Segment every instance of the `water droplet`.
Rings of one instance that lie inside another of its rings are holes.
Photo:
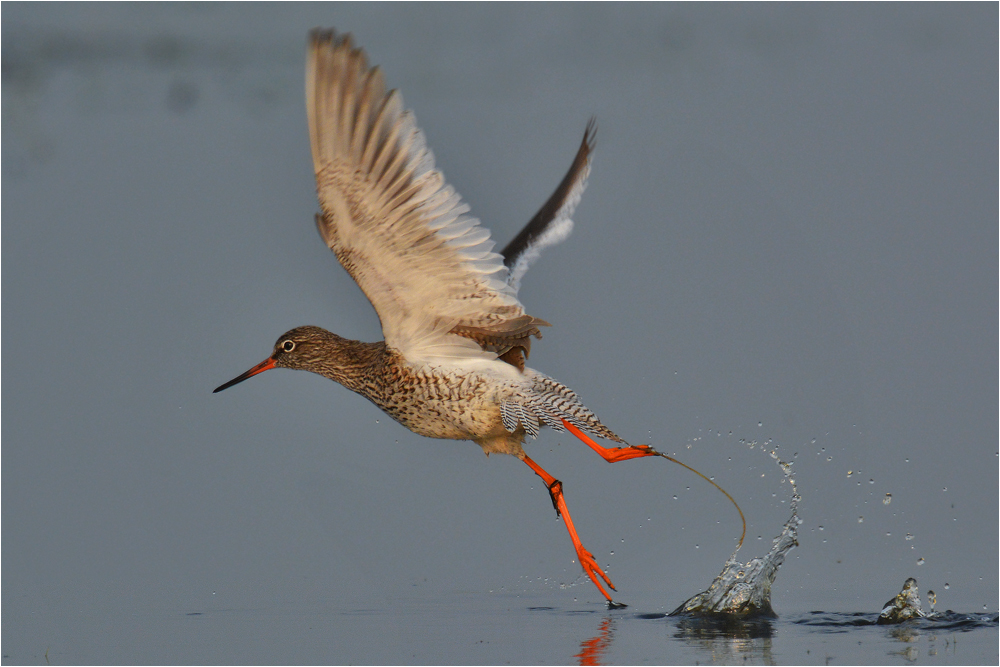
[[[858,519],[858,523],[863,523],[864,519],[864,517],[863,516],[859,516]]]
[[[760,420],[758,423],[758,427],[762,427],[762,423]]]
[[[949,583],[945,583],[944,586],[945,590],[949,590],[950,589],[950,585]]]
[[[611,556],[615,555],[615,552],[612,550],[610,553]]]
[[[884,505],[887,505],[891,503],[892,497],[891,493],[886,493],[882,501]]]
[[[828,456],[826,460],[827,460],[827,462],[833,461],[832,460],[832,456]]]
[[[918,566],[922,566],[925,562],[925,559],[921,557],[922,558],[918,558],[917,563]]]
[[[700,549],[700,547],[697,543],[695,546],[695,549]]]
[[[848,470],[847,473],[847,477],[851,477],[853,474],[853,470]]]
[[[947,487],[943,487],[942,490],[943,492],[947,492]]]
[[[824,526],[820,525],[819,527],[818,525],[818,529],[821,531],[825,530],[824,529]]]
[[[678,498],[678,497],[675,493],[672,497],[673,500],[677,500]]]
[[[873,485],[875,483],[873,478],[872,480],[870,477],[869,482],[869,484]]]
[[[907,463],[911,462],[910,461],[910,459],[908,458],[906,458],[903,460]]]
[[[906,542],[907,541],[910,541],[914,539],[914,537],[912,534],[908,533],[907,533],[905,537]]]
[[[889,531],[887,531],[886,534],[887,537],[891,536],[891,532]]]
[[[933,590],[929,590],[927,596],[928,594],[928,600],[932,613],[937,602],[936,595]]]

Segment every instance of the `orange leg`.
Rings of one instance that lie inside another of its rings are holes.
[[[599,566],[591,553],[585,549],[577,533],[565,502],[561,482],[553,477],[526,455],[522,459],[536,474],[542,478],[548,489],[557,514],[563,518],[577,554],[578,559],[585,572],[605,597],[610,607],[619,607],[626,606],[614,601],[601,584],[598,578],[599,576],[612,590],[616,590],[610,579]]]
[[[565,420],[561,422],[567,430],[590,447],[609,463],[613,463],[641,457],[660,455],[653,448],[647,445],[610,448],[605,448],[599,445],[592,439],[578,428]]]

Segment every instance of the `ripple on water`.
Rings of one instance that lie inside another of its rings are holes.
[[[925,616],[911,618],[905,621],[907,627],[931,631],[968,631],[998,626],[1000,622],[998,614],[961,613],[950,610],[940,612],[934,612]],[[853,627],[878,625],[879,614],[872,612],[831,612],[815,611],[798,618],[790,619],[793,624],[821,629],[831,633],[846,632]]]

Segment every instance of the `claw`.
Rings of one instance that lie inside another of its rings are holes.
[[[621,447],[610,449],[603,448],[605,453],[601,453],[602,457],[610,463],[614,463],[640,457],[653,456],[658,454],[651,446],[645,445],[635,446]]]
[[[595,574],[600,576],[611,589],[618,591],[604,571],[600,568],[592,554],[581,545],[577,550],[578,556],[585,571],[592,579],[595,579]]]

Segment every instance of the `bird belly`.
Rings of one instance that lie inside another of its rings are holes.
[[[501,401],[516,389],[492,377],[484,377],[474,373],[461,375],[422,370],[414,373],[410,382],[398,383],[390,401],[376,403],[392,418],[415,433],[431,438],[481,441],[486,440],[513,439],[518,442],[516,449],[519,453],[523,433],[510,433],[503,426],[500,408]],[[501,446],[497,451],[511,448]],[[401,392],[400,385],[407,387]]]
[[[402,401],[382,408],[388,415],[413,432],[423,436],[442,439],[457,439],[470,440],[496,434],[497,429],[506,432],[502,424],[499,405],[477,396],[459,398],[439,397],[433,400]]]

